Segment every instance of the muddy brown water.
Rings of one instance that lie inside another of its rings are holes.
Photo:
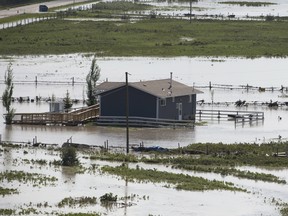
[[[97,62],[101,69],[100,83],[106,80],[113,81],[125,81],[125,71],[130,72],[129,81],[134,81],[169,78],[171,71],[175,80],[191,86],[208,86],[209,82],[213,84],[248,85],[259,87],[274,87],[278,90],[262,92],[255,91],[218,89],[200,89],[205,93],[197,95],[197,100],[203,100],[208,103],[202,106],[198,105],[197,109],[229,110],[260,111],[265,113],[265,120],[248,124],[235,124],[231,121],[210,120],[206,126],[199,126],[192,129],[153,129],[145,128],[131,129],[130,138],[131,143],[136,144],[143,142],[146,146],[157,145],[165,147],[175,147],[197,142],[222,142],[226,143],[243,142],[268,142],[281,136],[283,141],[288,137],[287,122],[287,106],[271,109],[266,106],[235,107],[233,103],[240,99],[249,102],[267,102],[271,101],[288,102],[288,97],[279,97],[283,94],[279,91],[280,85],[287,86],[288,75],[286,71],[288,64],[286,59],[261,58],[257,59],[225,58],[192,58],[181,57],[177,58],[99,58]],[[83,106],[82,100],[86,93],[85,84],[85,78],[91,62],[91,56],[80,54],[75,55],[49,56],[34,56],[12,57],[15,86],[14,97],[27,97],[34,98],[38,97],[47,98],[54,95],[58,98],[63,98],[68,90],[72,99],[77,99],[81,101],[73,107],[79,107]],[[22,141],[32,141],[36,135],[39,142],[61,144],[72,136],[73,142],[95,145],[103,145],[106,140],[113,146],[126,146],[125,128],[88,127],[74,127],[17,125],[7,126],[1,120],[0,131],[3,140]],[[13,106],[17,112],[49,112],[49,103],[42,101],[38,103],[14,102]],[[1,59],[0,70],[5,71],[10,59]],[[0,91],[4,91],[3,76],[0,80]],[[229,102],[229,105],[218,105],[217,102]],[[37,76],[38,86],[33,82]],[[0,110],[0,114],[5,112],[3,106]],[[213,94],[214,105],[211,105],[212,99],[212,90]],[[76,83],[72,87],[72,77]]]
[[[20,194],[5,196],[0,199],[0,208],[17,209],[29,206],[29,202],[42,213],[55,211],[70,212],[98,212],[109,215],[232,215],[266,215],[279,215],[279,208],[271,201],[287,202],[287,185],[281,185],[256,181],[239,179],[231,176],[224,177],[217,174],[208,174],[196,172],[185,172],[181,170],[172,170],[168,167],[140,164],[141,167],[174,172],[180,172],[211,179],[233,182],[237,186],[247,188],[251,193],[220,191],[210,191],[200,192],[178,191],[172,188],[165,188],[165,184],[137,183],[130,182],[126,185],[125,181],[113,176],[87,173],[81,174],[74,174],[68,169],[26,164],[23,159],[41,158],[50,161],[60,159],[57,152],[52,154],[43,149],[28,148],[28,154],[24,154],[24,149],[16,149],[0,153],[0,171],[9,170],[20,170],[39,173],[59,178],[55,186],[33,187],[33,184],[25,184],[2,182],[1,186],[19,189]],[[213,83],[238,85],[243,84],[266,87],[286,85],[287,75],[286,71],[288,64],[286,59],[253,59],[217,58],[218,62],[211,58],[99,58],[97,62],[101,69],[101,80],[124,81],[126,70],[130,73],[129,80],[133,81],[168,78],[172,70],[174,79],[185,84],[199,86],[207,85],[209,81]],[[196,107],[203,109],[253,110],[265,112],[265,118],[263,122],[235,126],[234,122],[212,120],[205,126],[197,126],[193,129],[168,129],[130,128],[130,143],[137,144],[143,141],[146,146],[158,145],[164,147],[174,147],[187,145],[196,142],[260,142],[273,140],[277,141],[278,135],[282,134],[283,140],[287,138],[287,108],[270,109],[262,106],[252,106],[237,108],[232,104],[228,106],[218,106],[214,104]],[[91,57],[77,54],[64,56],[40,56],[12,57],[14,80],[19,82],[15,84],[14,97],[27,96],[33,97],[40,96],[44,98],[54,95],[59,98],[63,98],[68,89],[72,98],[81,100],[85,91],[85,78],[91,62]],[[15,125],[6,126],[3,121],[0,125],[0,132],[2,140],[31,142],[36,135],[39,142],[61,144],[71,137],[74,142],[96,145],[103,145],[105,141],[109,140],[109,146],[125,146],[126,136],[126,131],[122,128],[87,126],[73,127],[49,126]],[[136,193],[138,197],[131,207],[106,209],[100,205],[76,208],[57,209],[56,204],[66,197],[94,196],[99,197],[108,192],[112,192],[120,197]],[[226,90],[214,89],[214,102],[220,102],[241,100],[254,101],[285,101],[287,98],[279,98],[280,91],[264,92],[240,90]],[[13,106],[17,112],[47,112],[49,105],[45,100],[39,103],[15,102]],[[273,173],[283,179],[288,180],[287,169],[282,170],[261,170],[261,172]],[[207,89],[201,89],[205,92],[197,97],[211,103],[211,91]],[[92,163],[103,165],[108,162],[92,161],[81,157],[81,162],[88,168]],[[35,75],[39,81],[62,81],[68,83],[60,84],[45,83],[35,85]],[[9,59],[1,59],[0,69],[5,72]],[[36,204],[47,202],[52,207],[46,208],[37,208]],[[72,76],[78,83],[72,86],[71,81]],[[252,170],[258,169],[245,166],[245,170]],[[4,87],[3,81],[0,86],[2,92]],[[73,106],[82,106],[81,102]],[[110,165],[117,165],[117,163],[107,163]],[[278,116],[282,116],[282,120],[278,120]],[[27,81],[32,83],[25,83],[20,81]],[[3,106],[0,110],[4,114]],[[144,195],[150,199],[143,199]]]

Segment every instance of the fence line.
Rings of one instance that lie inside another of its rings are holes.
[[[34,23],[48,20],[52,19],[56,19],[57,17],[57,15],[55,14],[47,14],[46,16],[36,17],[28,18],[20,20],[14,21],[16,22],[11,22],[0,24],[0,29],[4,29],[16,27],[30,24]]]
[[[249,91],[250,90],[256,90],[260,92],[271,91],[284,91],[288,92],[288,87],[282,85],[277,87],[273,86],[253,86],[248,84],[244,85],[237,85],[219,84],[212,84],[211,80],[208,84],[209,85],[195,85],[195,82],[193,86],[193,87],[197,88],[201,88],[203,89],[207,88],[211,90],[213,89],[217,89],[234,90],[241,89]]]

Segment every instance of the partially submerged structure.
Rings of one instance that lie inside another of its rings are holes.
[[[155,124],[154,126],[164,124],[189,123],[194,122],[196,111],[196,95],[203,92],[174,80],[172,80],[172,74],[170,79],[153,80],[149,81],[132,82],[128,83],[122,82],[104,82],[96,88],[96,94],[99,98],[99,118],[97,123],[103,125],[107,124],[118,125],[125,124],[125,119],[127,116],[127,103],[128,105],[128,109],[129,123],[132,124],[142,126],[152,126],[151,124]],[[129,101],[125,101],[127,97]]]

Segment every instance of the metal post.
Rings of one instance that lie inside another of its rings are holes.
[[[126,152],[128,155],[129,151],[129,102],[128,87],[128,72],[125,72],[126,76]]]

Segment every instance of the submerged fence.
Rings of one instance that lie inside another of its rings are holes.
[[[238,111],[220,110],[197,110],[196,113],[196,119],[201,121],[202,120],[211,120],[216,119],[220,120],[223,119],[228,120],[232,120],[236,123],[252,122],[255,121],[264,120],[264,112],[252,111]]]

